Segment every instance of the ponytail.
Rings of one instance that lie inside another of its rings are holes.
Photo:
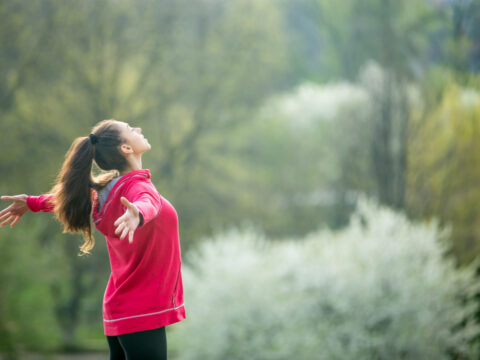
[[[54,211],[57,218],[63,223],[64,227],[63,233],[69,232],[78,233],[82,233],[85,241],[80,248],[82,252],[81,256],[87,254],[94,247],[95,241],[91,229],[90,215],[92,209],[91,190],[93,182],[92,173],[92,167],[94,152],[94,146],[89,137],[78,137],[72,144],[65,157],[66,158],[58,175],[54,186],[51,192],[55,194],[55,206]]]
[[[55,184],[50,192],[55,194],[54,212],[59,221],[65,226],[63,232],[83,233],[84,242],[80,248],[81,252],[79,256],[89,254],[95,243],[92,231],[90,217],[92,209],[92,189],[99,190],[126,168],[128,164],[125,157],[119,152],[119,146],[124,142],[115,119],[101,121],[92,130],[90,136],[76,138],[65,156],[65,160],[57,177]],[[92,176],[92,165],[94,160],[98,167],[106,172],[96,177]]]

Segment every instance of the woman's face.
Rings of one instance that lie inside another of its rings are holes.
[[[146,138],[142,134],[142,128],[132,128],[129,124],[124,122],[118,121],[118,125],[119,125],[121,136],[125,139],[125,143],[121,147],[122,151],[127,154],[140,154],[151,149],[151,146]]]

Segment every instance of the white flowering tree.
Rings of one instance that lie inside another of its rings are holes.
[[[471,342],[479,333],[479,326],[473,319],[476,306],[472,300],[478,289],[472,268],[456,269],[452,260],[445,257],[447,230],[441,230],[436,222],[414,224],[401,214],[378,206],[375,202],[363,199],[359,203],[348,227],[338,233],[321,229],[302,240],[271,242],[255,230],[233,230],[202,243],[198,251],[190,253],[183,268],[187,319],[171,328],[168,345],[179,359],[329,359],[447,359],[452,355],[457,359],[472,359],[479,354]]]

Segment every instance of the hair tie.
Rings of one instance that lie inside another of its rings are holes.
[[[98,142],[98,139],[96,135],[92,133],[92,134],[89,135],[90,140],[93,146],[94,145]]]

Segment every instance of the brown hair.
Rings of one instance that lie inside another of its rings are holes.
[[[50,192],[55,194],[55,206],[54,211],[56,216],[64,226],[63,232],[82,233],[85,241],[80,248],[81,252],[79,256],[87,254],[94,247],[95,241],[92,232],[90,218],[92,207],[92,189],[99,190],[126,168],[127,164],[126,158],[120,153],[119,146],[125,142],[121,135],[116,120],[110,119],[99,122],[90,132],[96,136],[96,141],[94,145],[89,136],[76,138],[65,156],[65,160],[56,179],[55,184]],[[110,172],[95,177],[92,173],[93,159],[99,168]]]

